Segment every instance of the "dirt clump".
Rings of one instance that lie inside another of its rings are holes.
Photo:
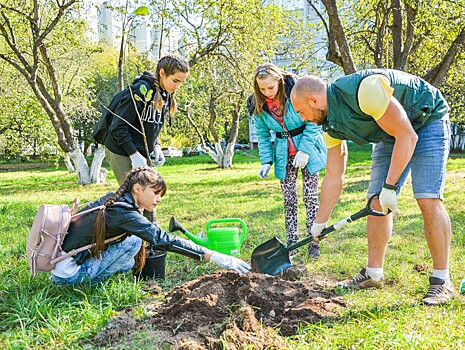
[[[94,339],[95,343],[103,345],[118,342],[118,338],[126,337],[136,330],[140,330],[156,332],[158,345],[171,345],[178,349],[222,349],[222,344],[227,344],[230,349],[242,349],[246,343],[258,349],[285,348],[285,337],[295,335],[300,324],[312,323],[333,319],[340,308],[346,305],[342,297],[335,296],[331,289],[334,283],[315,277],[308,276],[305,270],[298,268],[280,276],[252,273],[241,275],[231,271],[221,270],[186,283],[166,294],[164,301],[154,301],[145,308],[149,316],[135,324],[125,321],[126,335],[115,332],[115,325],[118,321],[118,317],[110,322]],[[119,315],[121,321],[130,316],[130,312],[124,312]]]
[[[432,272],[433,271],[430,271],[429,265],[425,263],[421,263],[414,265],[413,269],[417,272],[418,272],[423,275],[425,275]]]

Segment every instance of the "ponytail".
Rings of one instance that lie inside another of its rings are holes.
[[[153,101],[156,110],[160,110],[163,102],[162,97],[160,91],[160,70],[163,69],[167,76],[173,75],[178,72],[187,73],[189,72],[189,65],[187,61],[182,57],[178,55],[171,54],[163,57],[158,61],[156,69],[154,76],[155,80],[155,89]],[[177,104],[173,93],[169,100],[170,105],[169,108],[171,114],[175,114],[177,110]]]

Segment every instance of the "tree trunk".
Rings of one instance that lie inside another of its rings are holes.
[[[70,158],[67,153],[66,155],[65,153],[64,158],[64,162],[70,174],[75,172],[75,169],[73,163],[72,163]]]
[[[462,152],[465,150],[465,126],[464,124],[454,123],[455,124],[451,124],[451,144],[450,148],[451,152],[457,153]]]
[[[224,152],[223,155],[220,165],[220,168],[224,169],[233,167],[232,166],[232,161],[234,154],[234,146],[235,142],[231,143],[228,143]]]
[[[84,156],[82,152],[79,148],[77,148],[70,152],[69,151],[69,156],[73,161],[76,167],[78,178],[78,184],[85,185],[89,184],[90,182],[90,174],[88,165]]]
[[[329,24],[330,30],[333,34],[341,55],[340,57],[342,65],[343,70],[346,75],[356,72],[356,67],[354,63],[352,58],[352,54],[346,38],[344,28],[338,14],[336,0],[322,0],[329,18]],[[339,62],[333,62],[337,64]],[[332,58],[327,58],[330,60]]]
[[[424,79],[431,83],[433,86],[438,87],[441,85],[444,80],[446,75],[455,59],[456,55],[460,52],[465,43],[465,29],[460,32],[460,33],[454,41],[441,61],[424,76]]]
[[[105,172],[107,173],[106,169],[100,167],[105,156],[105,148],[100,145],[94,153],[94,157],[91,165],[90,174],[90,179],[92,183],[97,184],[101,183],[102,182],[106,182],[106,176]],[[101,170],[106,170],[104,171]]]

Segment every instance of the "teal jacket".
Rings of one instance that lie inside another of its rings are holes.
[[[332,84],[328,84],[328,115],[322,129],[334,138],[344,140],[351,140],[358,144],[365,144],[371,142],[378,142],[384,139],[393,138],[380,128],[373,117],[362,112],[359,107],[357,95],[359,86],[364,77],[374,74],[383,74],[389,79],[394,90],[393,95],[404,108],[414,130],[418,129],[440,118],[449,113],[449,106],[439,90],[424,80],[420,78],[404,72],[390,69],[374,69],[360,71],[338,79]]]
[[[275,138],[274,145],[272,144],[270,131],[279,132],[285,132],[280,123],[271,116],[265,108],[262,114],[254,116],[255,125],[261,164],[274,164],[274,168],[275,176],[281,180],[285,180],[287,175],[286,170],[288,162],[288,140],[285,138]],[[300,116],[295,110],[291,103],[289,98],[286,107],[286,113],[283,118],[287,129],[292,130],[305,125],[305,127],[302,133],[291,138],[297,150],[309,154],[309,159],[306,168],[310,174],[315,174],[326,166],[327,150],[323,140],[321,127],[308,122],[303,123]],[[290,97],[290,93],[295,81],[289,78],[285,80],[286,95]],[[252,99],[249,98],[249,110],[253,110],[250,105]]]

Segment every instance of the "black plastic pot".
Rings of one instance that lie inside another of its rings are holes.
[[[165,251],[154,250],[147,248],[146,259],[145,265],[140,273],[140,277],[144,279],[165,279],[165,270],[166,258],[167,252]]]

